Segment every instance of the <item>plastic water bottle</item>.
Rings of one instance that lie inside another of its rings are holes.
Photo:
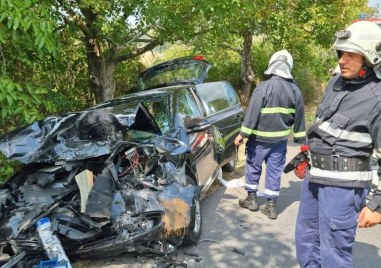
[[[72,268],[72,267],[68,258],[64,250],[60,241],[56,235],[52,233],[51,224],[49,218],[41,218],[36,224],[37,230],[46,253],[50,260],[56,260],[60,263],[65,263],[67,268]]]

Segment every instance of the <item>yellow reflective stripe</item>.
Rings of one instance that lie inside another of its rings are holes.
[[[253,130],[249,128],[242,126],[241,129],[241,131],[249,135],[253,134]]]
[[[223,138],[224,141],[226,141],[232,137],[233,136],[240,132],[241,127],[239,127],[235,129]]]
[[[256,133],[253,133],[259,136],[268,137],[282,137],[287,136],[291,134],[291,129],[289,130],[280,131],[274,132],[270,132],[256,131]]]
[[[265,114],[278,113],[289,114],[293,114],[295,113],[295,109],[291,108],[275,107],[271,107],[273,108],[262,108],[260,112],[260,113]]]
[[[293,134],[294,137],[296,138],[305,137],[306,136],[306,132],[304,131],[302,132],[298,132]]]
[[[252,129],[250,129],[246,127],[242,126],[241,131],[249,135],[253,134],[258,136],[267,137],[282,137],[287,136],[291,134],[291,129],[282,131],[278,131],[270,132],[260,131]]]

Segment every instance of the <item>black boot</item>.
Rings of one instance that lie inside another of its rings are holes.
[[[266,215],[269,219],[277,219],[278,214],[276,208],[276,200],[274,199],[267,199],[267,200],[266,204],[260,206],[259,209],[262,213]]]
[[[246,198],[244,199],[239,199],[239,205],[244,208],[246,208],[252,211],[258,211],[259,207],[258,202],[257,204],[257,199],[256,192],[248,192],[248,194]]]

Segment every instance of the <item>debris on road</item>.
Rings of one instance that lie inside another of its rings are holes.
[[[233,248],[232,252],[233,251],[235,253],[242,255],[242,256],[246,254],[240,250],[236,248]]]
[[[197,243],[208,242],[213,242],[218,244],[222,246],[223,246],[223,244],[216,240],[208,239],[204,239],[202,240],[201,240]]]

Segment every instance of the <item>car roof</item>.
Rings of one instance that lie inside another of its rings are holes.
[[[174,85],[176,86],[171,86],[156,88],[148,89],[144,91],[139,91],[127,94],[116,99],[114,100],[123,99],[136,98],[145,97],[149,98],[151,96],[163,95],[167,95],[172,94],[172,93],[182,89],[185,88],[184,85]]]
[[[138,90],[142,91],[154,88],[158,88],[173,85],[196,84],[203,83],[210,68],[211,68],[211,64],[206,61],[203,56],[192,56],[190,57],[183,57],[164,62],[153,66],[145,70],[139,74],[138,79]]]
[[[89,110],[93,110],[102,109],[119,105],[133,99],[154,99],[163,96],[167,95],[168,96],[181,90],[181,89],[185,89],[184,85],[178,85],[174,86],[160,88],[150,89],[151,90],[140,91],[132,93],[116,98],[110,100],[99,104],[88,109]]]
[[[353,21],[353,23],[355,23],[360,21],[364,21],[375,22],[381,29],[381,18],[370,18],[366,19],[358,19]]]

